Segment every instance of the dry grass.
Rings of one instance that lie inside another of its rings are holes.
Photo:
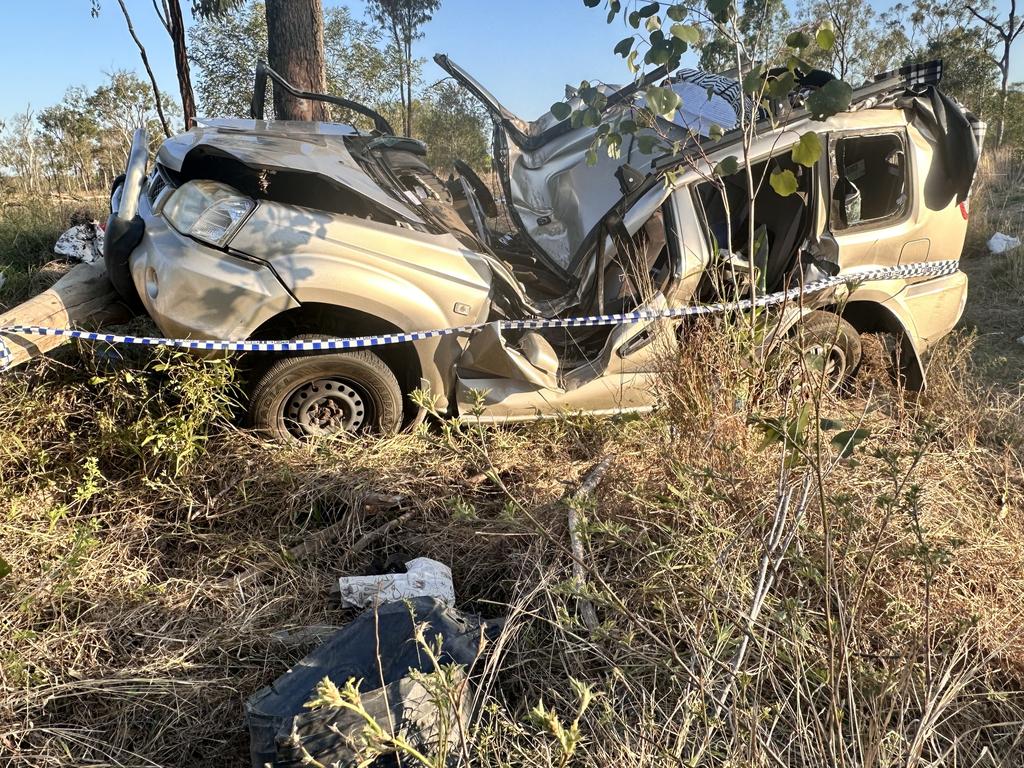
[[[894,389],[880,368],[843,402],[825,401],[816,416],[871,430],[852,458],[841,461],[816,417],[791,442],[763,445],[767,418],[793,423],[801,405],[753,388],[727,334],[709,327],[690,334],[682,359],[666,365],[663,411],[653,417],[613,420],[576,419],[486,431],[450,423],[384,441],[348,440],[308,447],[269,446],[232,425],[233,370],[228,364],[134,354],[114,364],[101,350],[70,349],[58,359],[0,379],[0,553],[14,569],[0,584],[0,765],[238,766],[248,764],[243,699],[282,673],[308,650],[274,640],[276,630],[346,622],[328,589],[333,579],[399,552],[434,557],[452,565],[461,607],[488,616],[513,615],[484,677],[471,753],[478,765],[1013,766],[1024,763],[1024,636],[1019,630],[1024,599],[1024,407],[1012,386],[985,383],[975,335],[962,334],[941,346],[931,360],[929,393],[916,399]],[[564,501],[594,464],[610,452],[617,456],[593,503],[584,507],[588,584],[584,595],[573,581]],[[578,713],[571,677],[592,685],[597,697],[580,718],[581,743],[568,757],[531,710],[541,699],[566,723]],[[352,558],[346,554],[356,540],[400,513],[367,511],[359,501],[373,493],[398,494],[417,515]],[[338,545],[293,562],[281,552],[337,521],[347,523]],[[577,616],[580,596],[594,602],[603,626],[591,636]],[[253,567],[259,575],[240,584],[229,577]]]

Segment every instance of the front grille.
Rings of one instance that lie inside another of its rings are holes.
[[[156,165],[151,173],[147,183],[146,193],[153,211],[158,213],[161,207],[163,202],[174,186],[160,165]]]

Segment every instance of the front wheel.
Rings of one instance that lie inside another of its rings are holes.
[[[284,440],[303,440],[346,433],[392,433],[400,429],[403,413],[401,389],[393,373],[380,358],[367,351],[289,357],[275,362],[253,385],[248,414],[252,425],[272,438]]]

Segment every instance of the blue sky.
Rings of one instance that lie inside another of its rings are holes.
[[[419,41],[417,54],[429,58],[434,52],[445,52],[484,83],[508,107],[528,120],[537,117],[562,96],[563,84],[587,78],[619,83],[627,76],[621,60],[610,52],[615,43],[626,34],[620,22],[606,26],[602,12],[585,8],[581,0],[444,0],[441,9],[426,29],[426,39]],[[142,71],[137,51],[130,39],[115,0],[103,0],[100,18],[91,18],[89,0],[37,0],[33,2],[6,0],[0,37],[0,73],[5,78],[0,88],[0,118],[32,106],[37,109],[58,102],[69,85],[97,86],[104,78],[104,72],[122,68]],[[162,89],[172,93],[177,91],[169,40],[156,19],[150,0],[127,0],[136,28],[148,51]],[[325,0],[325,5],[348,5],[357,15],[363,12],[364,0]],[[1024,41],[1014,66],[1015,80],[1024,77]],[[425,73],[428,81],[443,76],[431,61]]]
[[[418,43],[417,54],[429,58],[436,52],[444,52],[486,84],[505,105],[531,120],[546,111],[550,103],[562,99],[564,83],[589,78],[621,83],[629,74],[611,49],[625,34],[620,24],[606,25],[602,14],[584,7],[581,0],[444,0],[440,10],[426,29],[426,37]],[[0,37],[0,72],[6,80],[0,87],[0,116],[9,116],[30,104],[37,109],[58,102],[69,86],[83,84],[92,88],[104,80],[103,72],[123,68],[143,72],[138,53],[127,32],[116,0],[103,0],[100,18],[90,17],[89,0],[40,0],[29,2],[6,0]],[[169,39],[156,19],[150,0],[127,0],[137,32],[145,45],[162,90],[176,94],[177,88]],[[325,0],[325,6],[348,5],[357,16],[363,14],[364,0]],[[432,82],[444,75],[431,61],[424,74]]]

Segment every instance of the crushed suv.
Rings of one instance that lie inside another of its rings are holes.
[[[298,92],[263,63],[258,67],[251,119],[205,120],[161,145],[150,169],[145,133],[136,134],[124,181],[113,191],[105,252],[109,275],[125,300],[148,313],[165,334],[176,338],[262,340],[374,336],[477,325],[476,330],[360,350],[254,356],[249,410],[254,426],[285,439],[352,431],[397,429],[422,415],[410,396],[417,389],[429,392],[439,412],[486,421],[527,420],[571,412],[603,414],[651,410],[661,360],[680,343],[679,320],[652,320],[630,324],[510,331],[495,322],[657,310],[736,298],[744,289],[721,272],[752,260],[743,247],[724,248],[757,230],[756,275],[762,291],[777,291],[823,275],[959,258],[967,228],[967,199],[977,163],[983,127],[915,67],[888,74],[855,91],[850,109],[814,125],[801,100],[814,88],[807,80],[788,102],[785,129],[758,108],[752,114],[762,121],[748,156],[756,174],[776,166],[793,171],[799,189],[784,197],[762,183],[751,206],[744,172],[713,181],[712,168],[739,149],[741,110],[752,108],[732,79],[691,70],[652,74],[683,96],[678,118],[656,127],[679,150],[660,156],[642,153],[642,140],[624,141],[619,157],[588,155],[597,130],[548,114],[533,122],[521,121],[446,56],[435,61],[479,100],[493,118],[494,174],[501,184],[499,195],[462,162],[444,180],[427,164],[424,144],[397,135],[375,111],[338,97]],[[918,277],[854,284],[840,302],[834,291],[786,308],[785,328],[800,324],[812,337],[830,335],[827,371],[836,383],[852,374],[860,361],[859,332],[888,331],[901,340],[904,377],[911,386],[923,384],[922,353],[955,326],[965,305],[967,277],[959,272],[938,277]],[[277,87],[354,112],[375,126],[369,131],[332,123],[263,120],[267,78]],[[812,169],[789,159],[793,143],[811,126],[824,138],[824,158]],[[606,92],[605,119],[634,109],[653,78]],[[712,144],[699,139],[722,129],[724,136]]]

